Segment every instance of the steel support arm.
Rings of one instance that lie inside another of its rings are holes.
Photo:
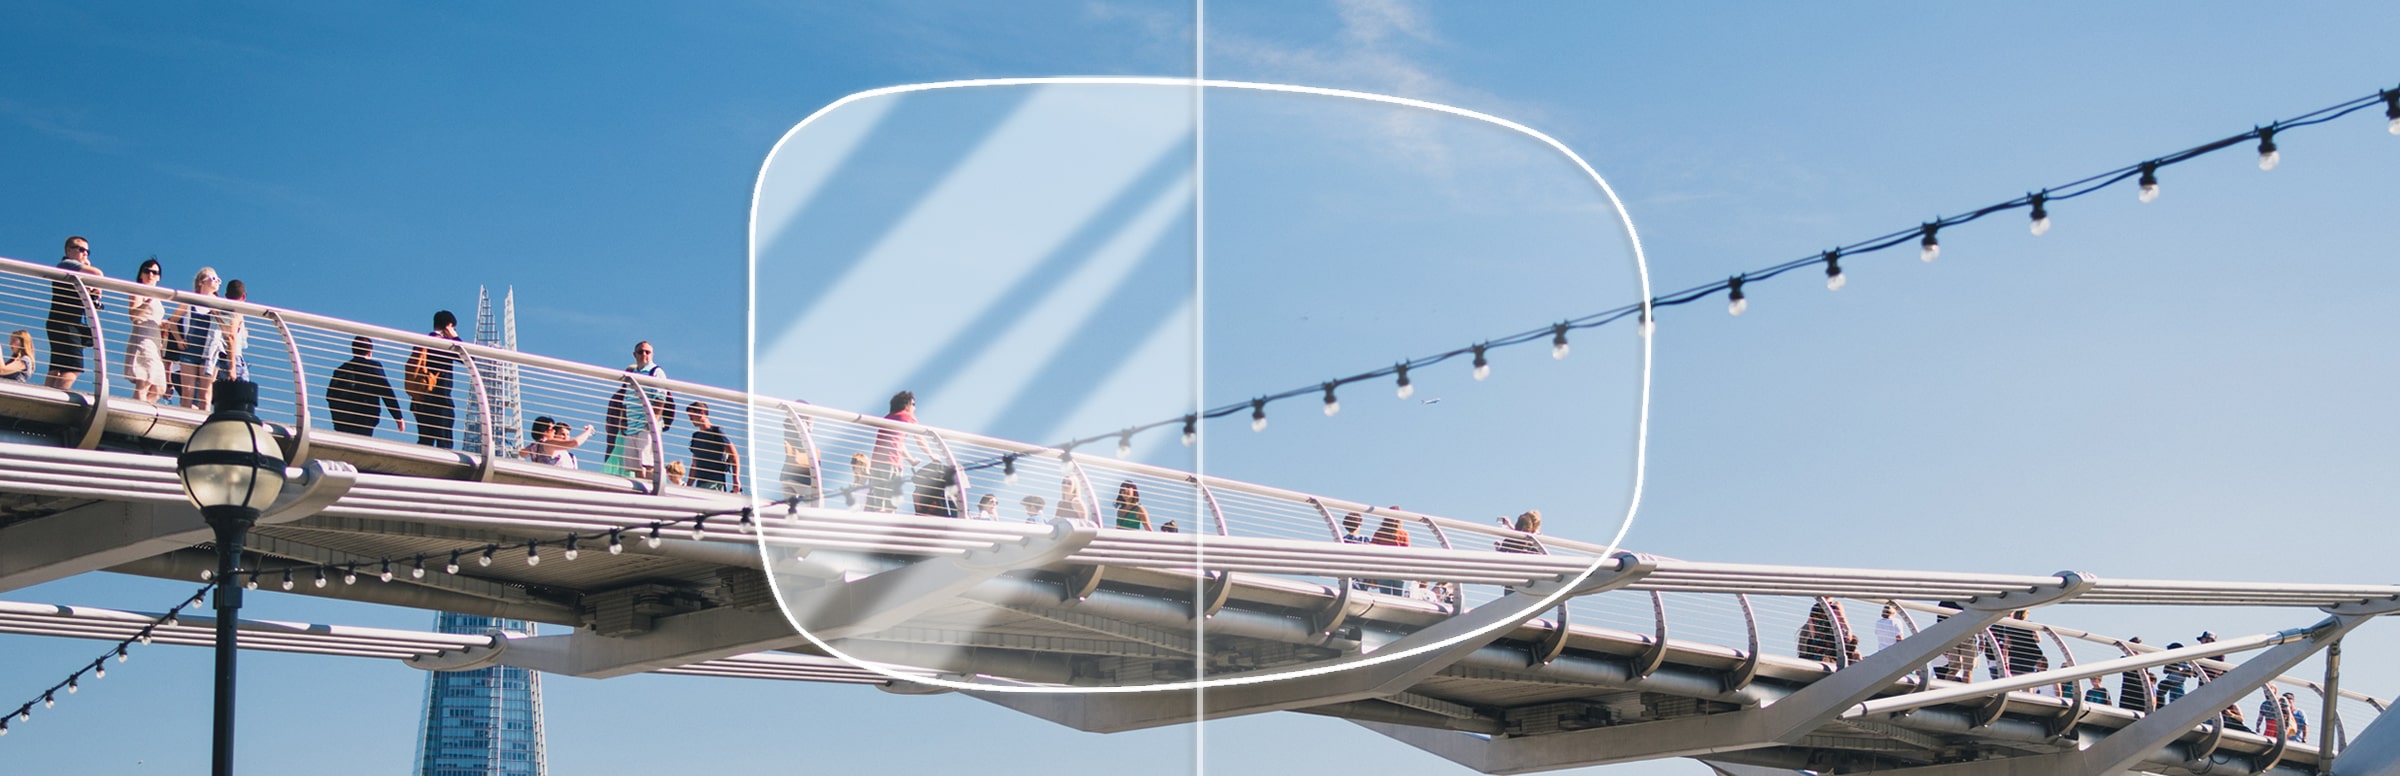
[[[91,571],[101,570],[211,541],[213,535],[196,508],[184,503],[108,502],[104,501],[0,528],[0,593]],[[258,526],[286,523],[315,514],[347,493],[356,480],[356,470],[341,462],[315,461],[302,469],[302,474],[259,519]]]
[[[1653,560],[1627,552],[1619,556],[1616,568],[1598,571],[1578,584],[1572,577],[1528,587],[1395,640],[1370,653],[1355,655],[1326,664],[1331,672],[1296,678],[1270,678],[1289,669],[1259,674],[1261,681],[1197,690],[1100,694],[1048,694],[969,692],[971,696],[1087,732],[1116,732],[1188,722],[1200,718],[1217,718],[1337,704],[1398,694],[1494,641],[1545,610],[1545,600],[1564,590],[1570,595],[1583,595],[1616,589],[1632,583],[1656,568]]]
[[[1795,741],[1839,717],[1845,710],[1883,691],[1930,659],[2005,617],[2011,611],[2059,602],[2091,589],[2094,580],[2082,573],[2062,572],[2059,584],[1965,602],[1960,612],[1850,666],[1818,680],[1764,708],[1535,736],[1492,738],[1374,723],[1360,723],[1388,736],[1485,773],[1520,773],[1669,757],[1691,757],[1771,746]]]
[[[849,582],[828,581],[816,589],[784,593],[781,600],[792,619],[776,614],[723,607],[661,618],[651,630],[632,637],[607,637],[586,631],[516,640],[501,658],[502,662],[555,673],[602,678],[675,667],[747,653],[796,646],[809,641],[795,629],[794,619],[820,639],[833,640],[888,628],[935,607],[957,602],[961,593],[1012,569],[1045,567],[1087,545],[1097,534],[1094,528],[1057,521],[1047,537],[1033,537],[955,558],[928,559]]]

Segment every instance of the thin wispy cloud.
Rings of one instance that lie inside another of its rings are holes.
[[[1427,61],[1451,47],[1420,0],[1337,0],[1331,5],[1340,27],[1332,34],[1285,34],[1284,28],[1233,27],[1238,22],[1210,23],[1206,45],[1210,77],[1310,85],[1406,97],[1472,109],[1538,126],[1543,111],[1455,81]],[[1455,133],[1468,127],[1460,120],[1423,111],[1393,109],[1373,118],[1365,137],[1379,146],[1374,151],[1394,163],[1412,166],[1435,180],[1453,180],[1458,171],[1485,164],[1486,139],[1462,142]],[[1466,202],[1479,192],[1455,191]]]
[[[116,153],[123,147],[122,141],[112,135],[80,127],[83,115],[78,111],[33,106],[0,97],[0,115],[15,123],[41,134],[97,152]]]
[[[1186,45],[1191,38],[1191,15],[1186,12],[1169,11],[1153,6],[1139,6],[1093,0],[1084,5],[1085,18],[1098,25],[1110,26],[1131,31],[1155,45]]]
[[[1419,7],[1402,0],[1336,0],[1337,11],[1344,21],[1343,36],[1367,44],[1374,44],[1395,34],[1425,42],[1439,42]]]

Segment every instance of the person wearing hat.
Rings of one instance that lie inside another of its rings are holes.
[[[456,353],[448,348],[420,346],[414,349],[403,373],[412,411],[417,417],[419,429],[418,444],[448,449],[454,449],[456,414],[452,391]],[[459,341],[456,316],[449,310],[439,310],[433,317],[433,329],[427,336],[453,342]]]

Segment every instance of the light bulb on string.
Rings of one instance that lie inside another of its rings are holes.
[[[1336,384],[1332,382],[1327,382],[1322,385],[1323,391],[1323,414],[1328,417],[1332,417],[1340,413],[1340,404],[1335,393]]]
[[[96,661],[93,667],[94,671],[94,675],[96,679],[105,679],[106,675],[106,670],[104,662],[100,662]]]
[[[579,555],[578,540],[578,535],[570,533],[566,538],[562,554],[565,559],[569,561],[573,561],[577,559]]]
[[[450,555],[445,567],[445,573],[452,575],[457,574],[460,568],[459,559],[462,551],[457,550],[453,550]]]
[[[1847,285],[1847,279],[1838,263],[1839,253],[1838,249],[1825,252],[1823,256],[1825,265],[1825,273],[1827,277],[1826,286],[1829,291],[1839,291]]]
[[[652,549],[656,549],[662,545],[663,541],[660,532],[663,524],[655,523],[650,524],[648,533],[644,540],[646,547]]]
[[[378,577],[381,582],[390,583],[394,577],[394,573],[391,567],[391,561],[387,558],[381,560]]]
[[[344,569],[343,583],[346,585],[351,585],[355,584],[357,579],[355,567],[355,564],[346,565]],[[452,569],[454,574],[455,568]]]
[[[746,506],[740,511],[737,524],[738,528],[744,533],[755,533],[756,527],[754,513],[752,508]]]
[[[1396,389],[1397,398],[1404,399],[1411,398],[1415,389],[1409,378],[1407,363],[1403,362],[1395,366],[1397,376]]]
[[[1552,349],[1551,354],[1554,360],[1562,360],[1567,357],[1570,351],[1569,343],[1567,338],[1568,324],[1563,322],[1553,325]]]
[[[609,533],[609,538],[606,550],[611,555],[621,555],[623,551],[623,545],[621,539],[622,528],[611,529]]]
[[[1252,400],[1251,427],[1254,432],[1262,432],[1267,426],[1267,418],[1264,410],[1265,400],[1261,398]]]
[[[1639,322],[1636,329],[1639,338],[1648,339],[1653,335],[1656,327],[1651,306],[1646,302],[1642,308],[1639,317]]]
[[[2031,221],[2030,231],[2033,236],[2040,236],[2045,234],[2051,229],[2051,222],[2046,209],[2046,191],[2042,193],[2029,194],[2028,198],[2031,205],[2030,215]]]
[[[1187,414],[1183,419],[1183,425],[1181,435],[1181,441],[1184,446],[1191,447],[1196,443],[1197,435],[1197,414]]]
[[[424,563],[424,554],[419,554],[415,556],[411,574],[411,579],[422,579],[426,574],[426,569]]]
[[[21,706],[18,712],[18,720],[21,722],[28,722],[30,719],[30,705],[25,706]]]
[[[1738,316],[1747,310],[1748,304],[1743,288],[1746,281],[1746,273],[1728,278],[1729,297],[1728,308],[1729,315]]]
[[[490,567],[494,561],[497,548],[497,544],[487,544],[485,551],[479,556],[477,560],[479,567]]]
[[[320,566],[317,570],[315,578],[313,582],[314,587],[321,589],[327,586],[329,581],[324,568]]]
[[[130,659],[125,646],[120,644],[115,652],[119,663],[125,663]]]
[[[1485,343],[1472,346],[1473,357],[1472,362],[1473,369],[1472,373],[1473,379],[1480,382],[1486,380],[1490,374],[1490,366],[1485,354],[1487,347]]]
[[[2387,128],[2388,133],[2400,137],[2400,90],[2387,90],[2381,93],[2387,105],[2385,114],[2388,121]]]
[[[690,532],[690,538],[694,541],[698,541],[703,539],[705,531],[705,522],[708,516],[702,515],[694,517]]]
[[[2257,130],[2260,141],[2258,147],[2258,166],[2261,171],[2270,171],[2276,168],[2280,161],[2280,153],[2273,139],[2276,129],[2275,124]]]
[[[137,635],[140,643],[147,645],[151,643],[154,637],[153,628],[145,628]]]
[[[1923,224],[1921,228],[1922,237],[1920,241],[1920,260],[1929,263],[1934,261],[1939,257],[1941,249],[1937,234],[1940,225],[1938,221]]]
[[[79,693],[79,678],[71,676],[67,685],[67,690],[70,695]]]
[[[293,589],[295,584],[291,570],[287,568],[284,572],[280,585],[282,590],[289,591]]]
[[[257,590],[259,583],[259,574],[253,571],[248,577],[244,583],[245,590]]]
[[[1120,433],[1116,447],[1116,456],[1120,459],[1129,458],[1133,451],[1132,442],[1132,430],[1128,429]]]
[[[2140,175],[2138,181],[2139,188],[2138,201],[2147,204],[2155,201],[2159,195],[2159,184],[2156,175],[2157,161],[2150,161],[2140,164]]]
[[[214,570],[203,568],[200,573],[200,579],[203,581],[212,581],[215,575]]]
[[[1004,484],[1015,485],[1017,481],[1017,474],[1015,464],[1017,456],[1013,453],[1004,455],[1002,460]]]
[[[45,691],[43,695],[43,705],[45,709],[54,708],[55,704],[54,691]]]
[[[538,566],[541,560],[541,557],[538,550],[538,541],[528,541],[527,546],[527,553],[525,561],[526,565],[531,566]]]

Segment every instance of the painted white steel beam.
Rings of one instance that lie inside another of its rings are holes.
[[[1020,539],[955,558],[927,559],[848,582],[825,580],[814,590],[783,593],[783,604],[813,635],[826,640],[851,637],[889,628],[931,609],[959,601],[962,593],[1009,570],[1046,566],[1090,542],[1097,530],[1058,520],[1047,537]],[[602,678],[663,669],[753,652],[800,646],[809,642],[783,614],[720,607],[659,618],[648,632],[622,637],[603,636],[587,631],[517,640],[500,659],[503,663],[574,676]]]
[[[96,502],[57,513],[0,527],[0,593],[88,572],[101,570],[214,540],[198,509],[180,501],[162,503],[155,499]],[[308,517],[344,496],[356,482],[356,470],[341,462],[312,461],[259,519],[258,526],[277,525]]]
[[[1484,773],[1509,774],[1672,757],[1695,757],[1778,745],[1795,741],[1839,717],[1843,711],[1883,691],[1936,656],[2006,617],[2011,611],[2055,603],[2089,590],[2095,584],[2088,576],[2067,571],[2046,586],[1965,602],[1961,611],[1831,675],[1819,679],[1762,708],[1535,736],[1488,738],[1377,723],[1361,723],[1382,734]]]
[[[1538,603],[1558,592],[1572,580],[1560,579],[1528,587],[1404,636],[1375,651],[1389,655],[1421,650],[1412,655],[1313,676],[1192,691],[1092,694],[1050,694],[966,692],[970,696],[1086,732],[1117,732],[1188,722],[1200,718],[1221,718],[1395,696],[1474,653],[1545,610]],[[1567,592],[1571,595],[1585,595],[1625,587],[1656,567],[1646,557],[1624,553],[1618,569],[1599,572]],[[1328,667],[1374,660],[1376,653],[1364,653],[1327,663]]]

